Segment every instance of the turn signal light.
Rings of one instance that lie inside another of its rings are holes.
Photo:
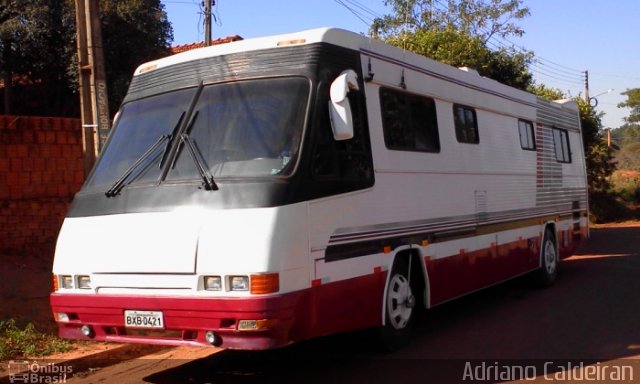
[[[263,319],[259,320],[239,320],[237,327],[238,331],[262,331],[267,330],[273,327],[277,324],[278,320],[274,319]]]
[[[250,277],[251,281],[250,288],[250,292],[253,294],[261,294],[274,293],[279,291],[279,273],[270,273],[266,274],[252,275]]]

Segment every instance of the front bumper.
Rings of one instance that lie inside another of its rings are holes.
[[[213,332],[219,339],[218,346],[223,348],[253,350],[277,348],[309,337],[309,330],[300,327],[309,322],[304,318],[309,312],[309,295],[305,290],[291,293],[258,297],[236,298],[200,298],[83,294],[53,293],[50,298],[51,306],[54,313],[65,313],[69,321],[57,321],[60,337],[72,339],[167,345],[211,346],[204,335],[208,332]],[[126,328],[124,322],[124,310],[161,311],[164,319],[164,328],[160,330],[148,329]],[[265,320],[266,327],[258,330],[238,330],[239,320]],[[85,325],[91,327],[91,333],[88,337],[80,330]]]

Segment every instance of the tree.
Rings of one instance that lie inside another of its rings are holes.
[[[487,47],[487,40],[496,35],[504,37],[512,35],[520,35],[524,32],[511,21],[525,17],[529,12],[527,8],[520,8],[520,0],[503,1],[499,0],[492,0],[488,2],[481,0],[448,0],[446,8],[439,8],[433,5],[441,2],[437,0],[386,0],[386,5],[392,5],[393,13],[375,20],[371,28],[374,35],[391,44],[457,67],[466,66],[475,69],[482,75],[524,90],[531,84],[532,78],[527,66],[532,58],[532,53],[503,48],[494,52]]]
[[[599,113],[580,97],[576,99],[579,106],[584,147],[586,158],[586,162],[590,193],[593,194],[606,194],[611,190],[610,177],[616,169],[613,159],[613,153],[612,149],[608,147],[604,140],[601,119],[603,113]]]
[[[611,132],[612,139],[616,145],[617,145],[621,148],[631,144],[640,142],[640,124],[630,123],[626,123],[615,130],[614,128]]]
[[[566,98],[565,94],[560,90],[555,88],[547,87],[546,85],[539,83],[533,84],[527,89],[527,91],[536,95],[542,98],[553,101],[554,100],[561,100]]]
[[[69,13],[69,5],[66,1],[44,0],[5,1],[0,7],[2,23],[0,35],[0,44],[2,48],[2,56],[0,61],[5,89],[5,113],[10,112],[13,86],[15,81],[21,86],[16,92],[14,104],[19,111],[34,104],[45,104],[43,100],[47,101],[45,108],[56,107],[65,97],[65,92],[61,92],[67,83],[66,70],[68,52],[66,47],[73,33],[68,28],[64,28],[65,15]],[[33,86],[36,97],[26,98],[22,89],[27,83]]]
[[[617,165],[619,169],[629,170],[640,171],[640,142],[636,142],[634,143],[630,143],[624,146],[617,152],[616,157]]]
[[[625,118],[625,121],[629,123],[636,123],[640,122],[640,88],[635,88],[629,89],[620,94],[627,96],[627,101],[618,104],[618,108],[622,108],[626,107],[632,109],[629,117]]]
[[[24,33],[24,29],[20,21],[20,15],[15,9],[11,9],[8,5],[2,4],[0,7],[0,61],[2,68],[2,79],[4,87],[4,110],[6,114],[10,113],[10,105],[9,100],[11,96],[13,87],[12,76],[14,68],[20,61],[17,57],[18,53],[18,46],[15,41],[19,41]]]
[[[413,33],[422,30],[455,30],[465,35],[479,37],[484,44],[495,35],[502,37],[514,36],[520,36],[525,32],[514,22],[529,15],[529,9],[521,6],[522,0],[447,0],[445,5],[442,0],[385,0],[385,5],[391,5],[394,12],[374,21],[373,29],[383,37],[399,35],[404,32]]]
[[[78,79],[74,0],[13,0],[4,2],[0,6],[0,70],[3,74],[5,113],[36,115],[79,116]],[[144,61],[167,54],[173,35],[163,5],[157,0],[101,0],[101,20],[103,31],[103,45],[105,49],[105,63],[111,108],[114,113],[125,93],[134,68]]]
[[[173,37],[172,28],[160,0],[101,0],[101,17],[107,85],[110,106],[112,113],[116,111],[126,94],[133,72],[137,66],[144,62],[168,55]]]

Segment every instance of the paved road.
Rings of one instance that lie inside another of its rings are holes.
[[[535,288],[529,278],[517,279],[431,310],[417,328],[412,344],[397,353],[385,354],[377,352],[371,333],[364,332],[335,336],[298,344],[281,350],[256,353],[224,351],[191,360],[167,360],[163,356],[140,363],[125,362],[67,382],[109,382],[116,377],[120,384],[129,382],[170,383],[268,383],[276,382],[351,383],[421,383],[490,382],[510,381],[522,372],[529,376],[534,373],[539,383],[562,379],[566,382],[582,382],[578,373],[590,374],[601,382],[640,382],[640,360],[620,360],[640,355],[640,226],[592,230],[592,239],[578,251],[576,255],[562,263],[560,278],[554,287],[546,289]],[[591,365],[590,370],[568,370],[581,365]],[[506,372],[512,376],[497,377],[497,372]],[[207,350],[200,350],[203,356],[209,354]]]

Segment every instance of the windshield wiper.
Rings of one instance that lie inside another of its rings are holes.
[[[167,156],[168,149],[173,138],[178,130],[185,115],[184,110],[180,116],[171,133],[162,135],[134,162],[112,186],[105,194],[108,197],[113,197],[119,194],[124,186],[126,181],[134,171],[136,169],[165,141],[167,141],[165,148],[160,161],[160,166],[161,168]]]
[[[168,138],[168,140],[159,163],[159,168],[162,168],[163,165],[165,160],[167,159],[172,140],[175,136],[177,133],[181,125],[181,123],[186,113],[187,112],[183,111],[180,116],[171,133]]]
[[[104,193],[108,197],[112,197],[117,195],[121,191],[124,186],[126,181],[133,172],[136,169],[166,140],[171,136],[166,134],[159,137],[154,144],[147,149],[123,174],[112,186],[112,187]]]
[[[205,161],[192,138],[186,133],[183,133],[180,138],[181,143],[185,143],[191,157],[199,173],[203,183],[205,190],[217,190],[219,189],[212,176],[209,171]]]
[[[174,168],[177,160],[180,155],[183,143],[185,144],[201,178],[202,179],[205,190],[217,190],[219,189],[208,169],[206,162],[200,151],[199,151],[195,142],[191,137],[190,134],[191,129],[198,117],[200,111],[194,111],[183,132],[180,136],[180,140],[177,144],[176,151],[170,169]]]

